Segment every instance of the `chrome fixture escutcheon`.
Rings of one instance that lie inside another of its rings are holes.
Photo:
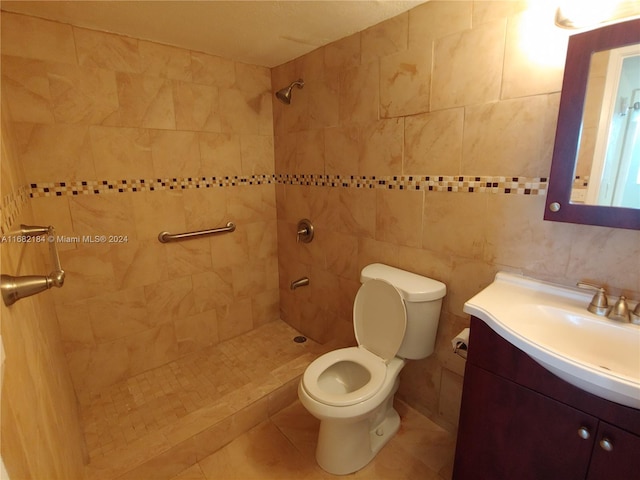
[[[309,243],[313,240],[314,234],[314,228],[310,220],[306,219],[303,219],[298,222],[297,226],[297,230],[296,239],[297,243]]]

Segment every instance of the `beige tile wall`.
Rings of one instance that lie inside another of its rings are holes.
[[[541,11],[540,2],[431,1],[390,20],[333,43],[272,70],[274,89],[300,77],[306,81],[304,89],[295,91],[290,107],[274,102],[276,170],[279,174],[362,176],[439,175],[548,177],[568,33],[553,26],[553,10]],[[640,299],[640,232],[543,222],[544,195],[435,192],[411,189],[357,188],[353,186],[317,186],[285,182],[277,185],[277,195],[281,315],[287,322],[320,341],[354,342],[350,314],[361,268],[370,262],[382,262],[439,279],[449,286],[441,317],[436,353],[426,360],[410,362],[402,374],[400,395],[420,411],[450,426],[457,423],[463,361],[451,353],[450,339],[469,323],[462,309],[464,302],[492,281],[498,270],[514,271],[570,285],[583,278],[607,284],[611,291]],[[317,228],[313,243],[295,245],[295,222],[307,216]],[[311,286],[290,292],[288,282],[307,274]]]
[[[76,397],[62,347],[61,335],[51,294],[49,292],[23,299],[8,308],[0,301],[1,339],[4,352],[2,370],[0,434],[1,455],[8,474],[14,479],[27,478],[83,478],[83,462],[88,458],[81,429]],[[6,198],[17,194],[24,183],[24,174],[17,156],[17,149],[4,95],[1,109],[2,115],[0,180],[3,203],[3,227],[7,225],[5,221]],[[2,273],[9,275],[43,275],[49,273],[52,264],[41,260],[42,245],[14,243],[7,239],[0,247]],[[11,218],[13,224],[33,224],[32,210],[27,202],[17,201],[16,215]]]
[[[549,170],[563,61],[549,65],[530,58],[523,46],[531,30],[536,43],[549,39],[542,57],[561,57],[567,41],[545,20],[532,18],[535,2],[432,1],[382,24],[333,43],[271,71],[208,55],[2,12],[2,83],[17,138],[16,151],[31,183],[128,180],[199,177],[272,174],[381,175],[481,175],[545,177]],[[449,340],[469,322],[461,309],[464,301],[490,282],[496,271],[504,269],[571,284],[580,277],[608,284],[612,292],[640,297],[639,268],[630,268],[629,259],[640,259],[638,232],[542,222],[543,196],[439,192],[369,188],[292,185],[284,181],[279,184],[239,185],[226,188],[180,189],[110,194],[36,197],[30,202],[36,222],[53,223],[63,235],[126,234],[127,243],[93,245],[73,243],[62,245],[63,264],[70,273],[65,288],[51,293],[75,387],[85,393],[205,345],[240,333],[280,315],[292,325],[318,340],[352,344],[351,308],[362,266],[380,261],[440,279],[448,284],[436,355],[410,364],[403,373],[401,394],[412,406],[448,425],[455,424],[463,363],[450,353]],[[205,228],[230,219],[240,225],[234,235],[162,246],[154,239],[160,230]],[[302,76],[306,83],[287,107],[271,100],[271,85],[279,88]],[[309,245],[295,244],[295,223],[304,216],[314,220],[317,238]],[[290,292],[289,282],[307,274],[312,285]]]
[[[90,186],[77,195],[39,196],[31,200],[34,222],[55,225],[58,235],[81,238],[61,244],[61,262],[68,275],[64,288],[51,292],[73,381],[81,397],[114,382],[168,362],[198,349],[241,334],[279,317],[271,82],[269,69],[168,46],[4,12],[2,16],[2,90],[15,128],[18,155],[29,184],[66,190],[60,183],[118,181],[123,192],[93,194]],[[169,244],[160,244],[156,238],[161,231],[180,232],[223,226],[229,221],[236,222],[237,230],[232,234]],[[232,178],[226,187],[196,188],[199,178]],[[87,243],[82,237],[119,235],[117,243]],[[267,176],[270,181],[252,182],[252,175]],[[160,186],[160,180],[174,180],[174,188]],[[232,180],[236,175],[247,181]]]

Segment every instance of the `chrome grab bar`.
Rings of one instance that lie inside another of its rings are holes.
[[[158,236],[158,238],[161,243],[166,243],[186,239],[203,236],[211,235],[221,233],[233,232],[236,228],[235,224],[232,222],[228,222],[225,227],[216,228],[212,229],[188,232],[176,234],[171,234],[165,231],[161,232]]]
[[[47,235],[46,241],[49,243],[50,256],[52,261],[54,270],[48,275],[35,275],[15,276],[2,274],[0,278],[0,288],[3,300],[6,306],[10,306],[18,300],[41,292],[54,286],[59,288],[63,286],[65,277],[65,273],[61,266],[56,244],[55,230],[53,226],[44,227],[36,226],[20,225],[20,230],[8,235],[29,238],[39,237],[43,235]]]

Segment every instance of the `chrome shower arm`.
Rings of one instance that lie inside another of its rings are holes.
[[[53,287],[53,281],[47,276],[30,275],[17,277],[9,275],[2,274],[0,281],[3,300],[6,306],[10,306],[18,300],[41,292]]]
[[[24,236],[31,237],[35,237],[46,234],[51,235],[53,228],[52,226],[45,227],[37,226],[33,226],[22,224],[21,223],[19,233]]]
[[[295,86],[301,90],[304,86],[304,82],[302,78],[301,78],[293,82],[288,86],[280,90],[275,93],[276,98],[283,103],[288,105],[291,101],[291,96],[293,87]]]
[[[53,226],[49,226],[47,231],[49,247],[50,257],[54,267],[54,271],[48,277],[55,277],[54,286],[61,287],[64,281],[64,272],[61,265],[57,249],[56,242],[55,230]]]
[[[53,264],[53,271],[47,276],[39,275],[14,276],[2,274],[0,278],[0,288],[3,300],[6,306],[10,306],[18,300],[44,291],[54,286],[59,288],[63,286],[65,277],[65,273],[61,266],[56,244],[55,230],[53,226],[44,227],[36,226],[21,225],[18,234],[27,237],[35,237],[43,235],[47,235],[51,260]]]

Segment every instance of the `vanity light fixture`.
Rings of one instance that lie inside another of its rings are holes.
[[[560,27],[570,29],[579,29],[597,26],[602,24],[615,22],[636,17],[640,17],[640,0],[620,0],[616,1],[598,0],[562,0],[556,11],[555,24]]]

